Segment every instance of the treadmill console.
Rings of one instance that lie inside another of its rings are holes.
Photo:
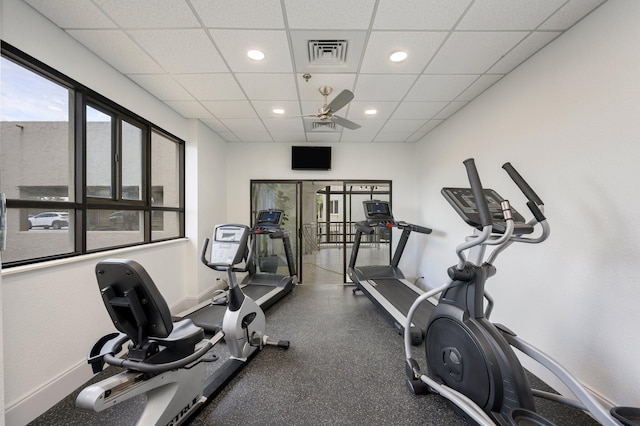
[[[467,224],[481,230],[480,220],[474,197],[470,188],[443,188],[441,192],[445,198]],[[484,189],[484,195],[492,218],[493,232],[500,233],[504,233],[506,229],[506,224],[500,204],[504,199],[492,189]],[[526,224],[524,217],[520,214],[511,206],[511,211],[515,226],[514,233],[515,235],[529,234],[533,232],[533,226]]]
[[[231,265],[235,265],[242,262],[247,247],[248,233],[248,228],[240,225],[217,225],[214,231],[211,249],[211,263],[215,263]]]
[[[394,221],[393,216],[391,212],[390,205],[389,201],[373,200],[367,200],[363,201],[364,211],[367,222],[387,222],[393,225]]]
[[[270,209],[268,210],[262,210],[258,212],[255,226],[252,228],[252,232],[257,234],[260,233],[267,233],[271,232],[280,231],[282,222],[284,215],[284,210],[278,210]]]

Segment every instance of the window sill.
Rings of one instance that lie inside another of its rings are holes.
[[[111,257],[118,256],[124,253],[133,252],[166,245],[178,244],[189,240],[187,238],[180,238],[171,240],[116,249],[103,251],[72,257],[47,261],[26,265],[11,267],[2,269],[1,276],[6,276],[43,269],[57,266],[70,264],[97,258]]]

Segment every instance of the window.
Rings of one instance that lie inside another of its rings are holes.
[[[335,199],[337,200],[330,200],[330,214],[339,214],[339,200]]]
[[[184,142],[118,105],[28,56],[3,41],[0,74],[0,191],[6,194],[8,211],[7,250],[3,254],[3,266],[12,266],[118,247],[147,243],[184,236]]]

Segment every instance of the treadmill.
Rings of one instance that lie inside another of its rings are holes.
[[[429,234],[433,231],[428,228],[401,221],[396,221],[392,215],[389,201],[373,200],[368,200],[363,202],[366,221],[356,222],[356,232],[348,269],[348,275],[356,286],[353,292],[361,291],[379,308],[389,316],[398,330],[403,334],[407,314],[415,299],[425,292],[407,280],[398,265],[411,233],[416,232],[424,234]],[[362,239],[363,234],[373,235],[377,227],[391,231],[394,227],[402,230],[400,240],[389,265],[355,266]],[[419,345],[424,339],[424,331],[434,306],[425,302],[420,305],[414,316],[415,323],[412,323],[410,331],[412,345]]]
[[[243,267],[235,267],[237,272],[248,272],[240,284],[244,294],[255,301],[265,311],[293,290],[295,284],[294,280],[296,273],[289,235],[281,226],[284,215],[284,211],[271,209],[258,211],[256,225],[251,228],[250,239],[249,243],[245,250]],[[190,318],[197,325],[203,328],[205,332],[214,334],[221,330],[222,322],[228,304],[227,291],[220,290],[213,295],[211,299],[179,314],[177,318]],[[277,254],[275,241],[282,241],[284,255]],[[207,265],[206,250],[205,245],[201,254],[201,261]],[[279,273],[284,264],[285,269],[284,273]]]

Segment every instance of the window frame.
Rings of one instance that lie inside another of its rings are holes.
[[[69,229],[74,231],[74,248],[72,252],[42,257],[17,260],[3,263],[2,268],[31,264],[49,260],[65,258],[126,247],[137,246],[181,238],[185,237],[185,141],[127,109],[5,42],[1,41],[1,56],[36,74],[70,90],[73,105],[69,117],[69,131],[72,135],[74,160],[70,166],[73,170],[73,188],[69,188],[69,201],[51,201],[6,199],[7,209],[25,209],[68,210],[74,214],[69,224]],[[87,170],[87,123],[86,110],[87,106],[112,116],[112,126],[111,181],[113,185],[110,198],[94,197],[87,196],[86,176]],[[91,249],[87,249],[87,211],[96,210],[104,210],[141,211],[143,218],[143,238],[141,242]],[[151,137],[154,132],[176,143],[179,169],[177,178],[179,206],[152,206],[152,150]],[[124,199],[122,191],[122,125],[123,121],[141,129],[141,184],[139,200]],[[172,237],[153,239],[151,220],[154,211],[178,212],[178,235]]]

